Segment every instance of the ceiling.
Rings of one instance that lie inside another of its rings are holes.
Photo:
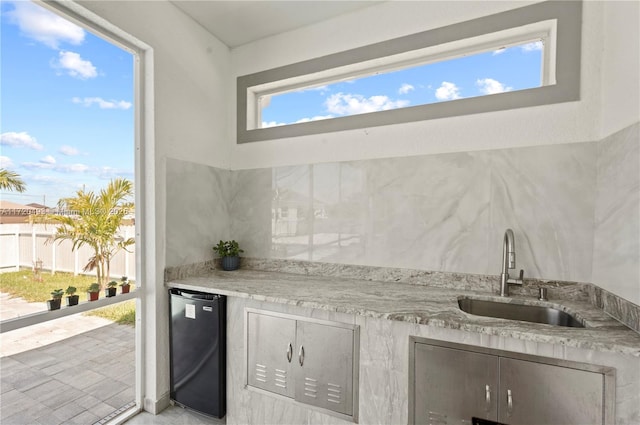
[[[193,1],[189,0],[171,0],[173,4],[201,25],[228,46],[232,48],[264,38],[323,21],[337,16],[377,4],[380,0],[352,1],[313,0],[301,1],[228,1],[206,0]]]

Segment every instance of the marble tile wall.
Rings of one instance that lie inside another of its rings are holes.
[[[461,153],[309,165],[275,168],[270,174],[263,170],[236,171],[233,201],[230,207],[234,237],[244,244],[247,257],[276,258],[481,274],[498,274],[501,266],[503,233],[508,226],[514,230],[516,238],[517,266],[524,269],[527,277],[589,282],[591,271],[592,237],[597,146],[596,142],[482,152]],[[270,218],[270,235],[265,233],[265,223]],[[271,201],[265,198],[265,189],[270,186]]]
[[[199,164],[173,159],[167,159],[166,206],[166,267],[204,262],[213,258],[212,246],[219,240],[229,238],[230,218],[228,207],[230,180],[230,171],[222,170]]]
[[[598,159],[597,163],[598,177],[596,193],[592,282],[636,304],[640,304],[640,267],[638,263],[640,256],[640,124],[635,124],[605,139],[598,144]]]
[[[212,260],[211,245],[219,239],[233,238],[240,242],[247,257],[293,260],[492,275],[500,272],[502,240],[505,228],[513,228],[516,239],[517,268],[525,270],[525,277],[593,283],[636,304],[640,304],[640,269],[639,265],[640,209],[639,123],[601,141],[511,149],[304,165],[248,170],[228,171],[171,159],[167,163],[167,267]]]

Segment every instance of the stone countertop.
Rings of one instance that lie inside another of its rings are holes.
[[[640,335],[587,302],[562,299],[541,302],[534,298],[517,297],[503,298],[486,291],[475,291],[402,283],[361,280],[336,277],[313,276],[269,271],[239,270],[232,272],[213,270],[200,275],[167,281],[168,287],[214,293],[235,297],[345,313],[369,317],[400,321],[520,339],[543,343],[556,344],[585,349],[619,353],[640,357]],[[478,316],[467,314],[458,308],[457,300],[464,297],[534,305],[547,305],[570,313],[584,322],[586,328],[573,328]]]

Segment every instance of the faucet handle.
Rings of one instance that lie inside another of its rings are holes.
[[[524,275],[524,271],[525,270],[521,269],[519,274],[519,278],[516,279],[510,278],[507,280],[507,283],[512,284],[522,285],[524,282],[523,283]]]

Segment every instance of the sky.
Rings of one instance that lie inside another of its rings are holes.
[[[389,73],[375,75],[272,96],[262,102],[262,128],[399,108],[499,93],[537,87],[541,85],[542,42],[533,42],[507,48],[500,48],[486,52],[414,67]]]
[[[0,167],[18,173],[26,183],[27,192],[21,193],[0,191],[1,199],[21,204],[36,203],[55,206],[59,198],[74,196],[79,189],[99,191],[114,177],[134,179],[134,59],[133,55],[49,11],[42,7],[27,1],[0,1]]]

